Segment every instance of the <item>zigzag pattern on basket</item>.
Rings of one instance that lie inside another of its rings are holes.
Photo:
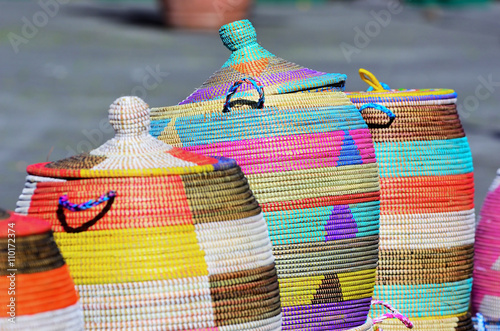
[[[277,275],[266,223],[260,207],[249,188],[247,180],[233,159],[208,157],[192,153],[164,144],[149,135],[149,108],[140,98],[124,97],[115,101],[110,110],[110,120],[116,132],[116,137],[89,153],[55,162],[29,165],[26,185],[18,203],[18,211],[45,219],[50,222],[81,297],[85,318],[85,329],[142,329],[219,331],[240,330],[280,330],[282,322]]]
[[[375,297],[393,304],[414,322],[416,330],[473,330],[468,308],[472,283],[475,229],[473,167],[469,146],[459,119],[456,107],[456,92],[445,89],[408,90],[384,90],[378,80],[368,72],[361,69],[360,76],[375,89],[369,92],[346,92],[348,96],[359,109],[366,104],[374,104],[386,107],[396,115],[391,124],[377,109],[365,108],[362,113],[374,138],[381,182],[380,250]],[[404,330],[402,326],[394,322],[383,322],[382,327],[386,330]],[[377,316],[383,311],[375,306],[372,310],[372,316]]]
[[[0,286],[3,290],[0,294],[0,330],[8,330],[73,331],[84,330],[84,325],[82,308],[67,266],[56,244],[49,224],[40,220],[11,213],[0,209],[0,257],[3,266],[0,270]]]
[[[283,330],[345,330],[353,328],[372,330],[371,323],[365,324],[373,292],[378,254],[379,184],[374,147],[370,133],[360,114],[343,93],[332,91],[323,84],[330,84],[332,75],[312,76],[312,70],[299,69],[310,76],[302,80],[285,80],[296,75],[276,77],[280,85],[268,86],[265,74],[252,78],[259,84],[264,85],[265,99],[263,107],[248,99],[234,99],[244,96],[254,96],[254,93],[238,93],[226,104],[232,104],[230,112],[223,112],[224,100],[199,90],[179,106],[153,109],[151,134],[159,139],[188,151],[234,158],[247,176],[251,188],[262,207],[268,226],[278,273],[283,316]],[[227,92],[231,86],[227,82],[241,77],[227,74],[230,70],[225,66],[206,82],[202,91],[206,92],[208,87]],[[251,23],[237,22],[220,29],[223,41],[229,31],[238,36],[238,26]],[[296,91],[311,87],[332,92],[278,94],[284,91]],[[239,53],[243,58],[248,47],[253,57],[260,45],[245,46]],[[267,69],[278,64],[277,59],[270,58]]]
[[[491,185],[487,196],[483,204],[478,225],[475,246],[474,283],[472,293],[472,309],[476,312],[482,313],[487,324],[487,329],[489,330],[500,325],[500,240],[498,236],[500,229],[500,168],[496,177]]]

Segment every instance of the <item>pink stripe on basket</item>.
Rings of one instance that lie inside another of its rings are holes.
[[[289,171],[325,167],[335,167],[346,164],[344,160],[339,160],[345,139],[352,139],[355,144],[347,144],[347,148],[352,148],[352,158],[347,162],[357,162],[356,164],[376,163],[374,146],[368,129],[357,129],[348,131],[350,137],[343,131],[294,135],[225,142],[203,145],[184,147],[183,149],[193,152],[216,156],[222,156],[235,159],[245,174],[251,174],[282,171]]]

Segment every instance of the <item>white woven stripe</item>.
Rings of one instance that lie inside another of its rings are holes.
[[[84,326],[82,308],[80,303],[61,309],[32,315],[16,316],[15,323],[9,322],[7,318],[0,318],[0,330],[7,330],[26,331],[30,330],[43,331],[77,331],[84,330]]]
[[[500,185],[500,169],[497,170],[497,175],[492,183],[489,188],[489,192],[492,192],[496,190]]]
[[[380,215],[380,249],[389,249],[400,248],[410,249],[433,248],[447,248],[473,244],[475,236],[475,216],[474,209],[466,211],[441,213],[418,214],[408,215]]]
[[[368,318],[365,324],[362,325],[356,328],[350,329],[347,331],[371,331],[375,330],[373,328],[372,320],[369,318]]]
[[[243,219],[232,221],[205,223],[195,225],[195,230],[200,247],[205,253],[205,258],[210,275],[235,272],[257,268],[270,265],[274,262],[274,258],[271,252],[272,248],[268,235],[267,225],[262,214]]]
[[[488,295],[485,295],[480,305],[479,311],[486,317],[492,319],[499,320],[500,318],[500,297]]]
[[[195,328],[214,327],[214,315],[210,293],[210,284],[207,276],[167,280],[114,284],[84,285],[77,286],[84,309],[87,329],[103,329],[108,328],[115,329],[123,327],[130,328],[140,328],[155,327],[164,330],[167,325],[172,326],[167,330],[182,330],[188,328]]]
[[[44,177],[28,175],[26,178],[25,186],[17,202],[15,212],[23,215],[27,215],[30,207],[32,197],[37,186],[37,183],[42,182],[64,182],[67,180]]]

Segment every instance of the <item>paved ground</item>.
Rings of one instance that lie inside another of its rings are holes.
[[[111,136],[105,121],[108,107],[118,96],[134,94],[142,97],[152,106],[175,105],[189,94],[227,59],[229,52],[222,45],[215,30],[204,33],[163,29],[154,2],[124,5],[75,1],[58,7],[52,18],[44,14],[38,2],[0,1],[0,206],[12,209],[23,186],[26,165],[33,163],[59,159],[98,146]],[[261,44],[277,55],[313,69],[348,74],[348,90],[366,89],[356,73],[359,67],[370,69],[392,87],[424,88],[437,87],[453,88],[458,92],[462,117],[474,155],[478,208],[500,162],[500,38],[500,5],[480,10],[445,12],[438,20],[428,23],[417,9],[405,6],[389,11],[387,2],[381,0],[338,2],[315,6],[257,5],[251,18],[257,30]],[[377,20],[373,14],[385,9],[389,14]],[[366,29],[369,34],[363,39],[358,32]]]

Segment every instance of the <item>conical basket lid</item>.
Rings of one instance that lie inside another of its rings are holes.
[[[343,91],[347,75],[321,72],[306,68],[283,59],[274,55],[258,44],[256,32],[250,21],[242,20],[225,25],[220,28],[219,33],[223,43],[232,53],[222,68],[217,71],[199,88],[182,102],[181,104],[211,100],[225,97],[227,92],[234,82],[244,78],[251,77],[265,87],[266,95],[290,93],[290,92],[332,90]],[[238,96],[247,96],[255,93],[250,86],[243,86]]]
[[[27,168],[28,173],[32,175],[68,178],[109,177],[148,176],[177,174],[196,173],[210,171],[224,167],[219,160],[212,158],[184,151],[153,138],[149,133],[150,127],[150,108],[144,101],[136,97],[120,97],[109,108],[109,120],[115,131],[115,137],[94,150],[54,162],[42,163],[32,165]]]
[[[18,237],[22,237],[44,233],[45,233],[51,230],[50,224],[42,220],[30,217],[24,216],[1,209],[0,210],[0,238],[2,239],[10,237],[13,238]],[[15,234],[13,237],[8,234]]]

